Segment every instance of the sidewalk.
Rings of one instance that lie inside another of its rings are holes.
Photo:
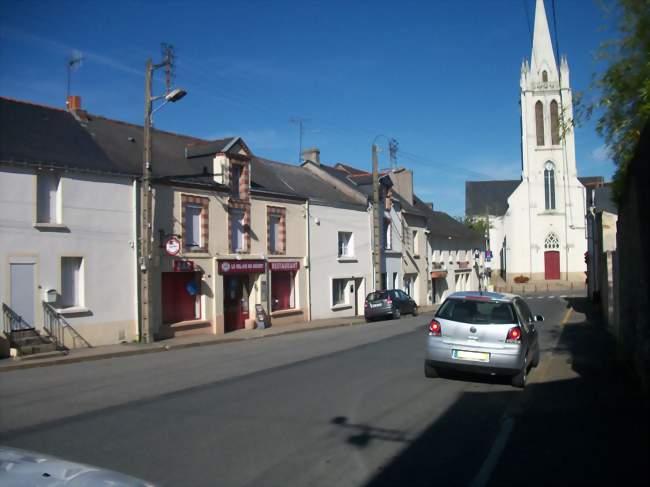
[[[128,343],[86,348],[75,349],[63,352],[54,352],[50,354],[34,355],[0,360],[0,373],[15,370],[63,364],[128,356],[201,346],[222,344],[274,336],[313,331],[323,329],[356,325],[366,323],[363,317],[352,317],[324,319],[296,323],[262,329],[240,330],[220,335],[214,335],[210,334],[172,338],[150,343]],[[419,313],[427,313],[435,310],[438,305],[420,306]]]
[[[519,485],[525,477],[533,485],[647,485],[648,431],[648,398],[643,396],[639,386],[616,361],[614,340],[601,322],[598,312],[587,298],[568,298],[572,312],[563,326],[558,343],[552,350],[547,352],[539,368],[531,374],[529,383],[523,394],[521,407],[514,414],[515,425],[498,465],[489,481],[490,485]]]

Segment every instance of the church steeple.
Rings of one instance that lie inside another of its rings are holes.
[[[536,5],[533,42],[530,68],[533,79],[538,82],[547,81],[558,81],[557,65],[555,59],[546,13],[544,5],[544,0],[536,0]],[[545,71],[547,79],[542,78]]]

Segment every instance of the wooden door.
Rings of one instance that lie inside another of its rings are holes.
[[[163,323],[177,323],[183,321],[198,319],[196,306],[197,300],[196,295],[191,294],[188,286],[192,283],[196,283],[196,273],[192,272],[166,272],[162,274],[162,299]]]
[[[243,296],[243,287],[242,278],[238,276],[224,276],[224,327],[225,333],[239,329],[245,328],[245,321],[244,310],[242,306]]]
[[[560,279],[560,255],[559,251],[545,251],[544,255],[545,267],[545,280],[555,280]]]

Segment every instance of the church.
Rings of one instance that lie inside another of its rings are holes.
[[[466,181],[466,216],[476,219],[486,219],[489,224],[489,248],[492,252],[491,268],[493,277],[497,274],[509,284],[517,277],[523,276],[532,282],[558,280],[584,283],[586,267],[584,256],[587,249],[585,221],[587,192],[589,188],[602,185],[603,177],[578,177],[576,166],[574,132],[570,124],[573,114],[568,62],[565,56],[560,59],[559,69],[555,57],[543,0],[537,0],[531,58],[523,61],[521,68],[520,87],[522,164],[521,179],[500,181]]]

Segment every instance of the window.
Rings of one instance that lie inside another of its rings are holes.
[[[230,221],[231,243],[231,252],[244,252],[246,248],[245,245],[245,212],[241,209],[230,209]]]
[[[286,209],[281,207],[269,207],[267,209],[267,227],[268,249],[269,253],[274,255],[283,254],[286,252]]]
[[[556,234],[554,233],[549,233],[546,238],[545,240],[545,244],[544,246],[545,250],[558,250],[560,247],[559,240]]]
[[[538,101],[535,105],[535,112],[536,130],[537,146],[544,146],[544,130],[543,109],[543,105],[541,101]]]
[[[550,104],[551,129],[551,134],[552,144],[556,145],[560,144],[559,128],[558,105],[554,99]]]
[[[392,222],[389,218],[384,218],[384,245],[385,249],[392,249]]]
[[[44,174],[37,174],[37,223],[59,223],[58,212],[58,198],[60,183],[60,178],[58,175]]]
[[[419,248],[418,235],[418,231],[413,229],[412,234],[412,246],[413,254],[415,255],[419,255]]]
[[[545,69],[542,73],[542,81],[544,82],[548,82],[548,74],[546,70]]]
[[[185,209],[185,217],[184,240],[186,249],[191,250],[202,247],[201,236],[201,217],[202,207],[195,205],[187,205]]]
[[[338,257],[350,257],[354,255],[353,248],[353,236],[351,232],[338,232]]]
[[[231,193],[233,198],[239,199],[241,195],[240,192],[240,187],[242,171],[242,167],[237,164],[232,164],[231,169]]]
[[[61,260],[61,304],[63,308],[83,306],[83,259],[80,257],[63,257]]]
[[[555,209],[555,192],[554,169],[554,165],[550,161],[545,164],[544,178],[545,198],[545,210],[551,210]]]
[[[404,277],[404,290],[406,294],[410,296],[412,292],[412,281],[410,277]],[[403,293],[399,290],[398,295],[402,298],[404,298]]]
[[[345,288],[346,288],[347,280],[345,279],[333,279],[332,284],[332,302],[334,306],[344,304],[346,303]]]
[[[490,302],[481,302],[462,299],[447,299],[435,316],[444,319],[465,323],[479,325],[508,324],[517,324],[517,319],[513,307],[510,303]]]
[[[183,223],[182,230],[182,237],[184,248],[188,252],[207,251],[208,243],[208,209],[209,199],[205,197],[201,197],[181,194],[182,212],[181,219]]]
[[[381,289],[386,289],[387,287],[387,274],[388,273],[384,272],[382,273],[381,274]]]

